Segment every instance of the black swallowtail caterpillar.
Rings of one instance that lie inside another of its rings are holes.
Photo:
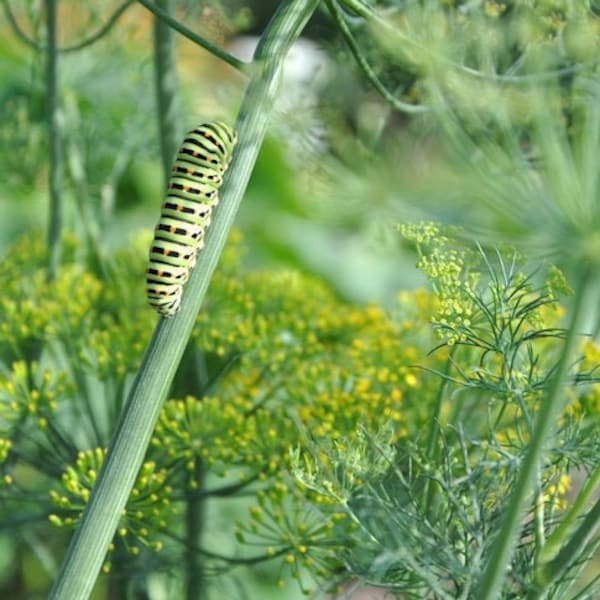
[[[178,151],[173,167],[166,198],[161,208],[161,217],[155,229],[154,239],[150,248],[150,258],[147,270],[147,295],[149,304],[161,315],[171,317],[177,312],[181,302],[183,287],[189,276],[189,272],[195,265],[197,253],[204,245],[204,232],[210,223],[212,209],[218,204],[218,190],[222,183],[222,177],[229,164],[233,148],[237,140],[236,133],[223,122],[203,123],[188,133]]]

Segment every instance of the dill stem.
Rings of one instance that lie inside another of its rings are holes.
[[[535,587],[530,594],[528,600],[536,598],[572,564],[585,550],[600,521],[600,499],[595,503],[563,548],[559,551],[576,520],[578,519],[591,495],[595,491],[600,480],[600,463],[588,478],[573,504],[558,527],[548,539],[546,543],[539,553],[534,579]]]
[[[457,346],[453,345],[450,349],[440,384],[437,393],[434,412],[430,420],[429,431],[427,441],[427,456],[431,464],[439,464],[439,458],[441,447],[439,442],[440,424],[442,405],[448,383],[448,377]],[[435,496],[437,485],[432,479],[428,479],[424,488],[424,498],[425,502],[424,511],[425,516],[429,514],[435,500]]]
[[[83,515],[68,548],[66,557],[49,596],[51,600],[85,600],[90,596],[110,543],[113,538],[145,455],[157,420],[193,328],[211,278],[223,249],[256,160],[278,90],[284,59],[318,5],[319,0],[283,0],[266,28],[255,51],[253,75],[246,90],[236,124],[239,140],[222,188],[222,202],[207,234],[206,245],[187,284],[186,299],[177,315],[170,319],[159,319],[134,381]]]
[[[590,269],[586,269],[580,273],[575,290],[575,300],[572,310],[571,318],[558,366],[550,383],[546,397],[542,399],[529,446],[518,475],[517,480],[505,512],[505,518],[493,544],[492,550],[481,579],[477,597],[494,600],[500,595],[504,577],[508,569],[524,514],[527,502],[531,501],[533,491],[537,481],[537,471],[548,441],[554,430],[557,420],[567,401],[563,391],[563,385],[572,363],[572,359],[579,333],[578,329],[586,314],[586,308],[590,291],[591,275]]]
[[[181,131],[178,107],[177,93],[178,89],[176,64],[174,54],[173,29],[159,17],[154,16],[153,32],[154,52],[154,70],[159,140],[165,186],[171,174],[171,166],[181,138]],[[167,14],[171,15],[173,11],[173,0],[156,0],[156,5]]]
[[[50,281],[56,278],[60,257],[60,241],[62,225],[62,207],[60,190],[61,184],[62,151],[61,146],[59,119],[57,72],[57,39],[56,35],[57,21],[57,11],[56,0],[46,0],[46,33],[47,39],[45,48],[46,58],[45,78],[46,82],[46,121],[48,141],[49,161],[48,181],[49,191],[49,209],[47,230],[48,264],[47,276]]]
[[[236,69],[241,72],[247,72],[250,66],[242,61],[213,44],[203,37],[197,34],[186,27],[166,11],[162,9],[159,2],[155,2],[151,0],[136,0],[141,4],[158,18],[162,19],[166,24],[179,33]]]
[[[190,600],[203,600],[208,596],[205,584],[204,559],[196,550],[201,544],[202,533],[206,519],[206,497],[202,497],[197,494],[189,494],[185,503],[185,530],[187,551],[185,556],[186,598]],[[194,479],[198,484],[198,489],[204,490],[205,484],[205,469],[204,465],[197,463],[194,468],[193,475]]]

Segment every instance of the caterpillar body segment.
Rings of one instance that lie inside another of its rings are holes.
[[[167,317],[173,316],[179,309],[183,293],[183,286],[189,277],[189,271],[195,266],[197,254],[203,247],[205,231],[210,224],[212,211],[219,201],[218,192],[223,180],[223,174],[230,163],[232,152],[237,140],[236,133],[228,126],[221,122],[202,124],[188,132],[177,154],[173,167],[166,198],[161,207],[161,217],[155,229],[153,241],[150,248],[148,267],[146,273],[147,302],[161,315]]]

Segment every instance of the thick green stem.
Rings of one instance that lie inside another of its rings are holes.
[[[600,465],[599,463],[587,478],[577,497],[564,516],[560,524],[547,540],[545,545],[539,555],[539,567],[543,568],[545,564],[554,558],[563,544],[567,536],[584,511],[590,498],[595,492],[597,487],[600,482]]]
[[[165,183],[169,180],[171,167],[181,137],[181,133],[177,97],[177,75],[173,49],[173,33],[171,27],[161,19],[155,16],[154,21],[154,55],[155,83],[161,156]],[[173,0],[156,0],[158,6],[168,14],[173,12]]]
[[[495,539],[491,553],[482,576],[477,597],[493,600],[500,595],[503,581],[509,565],[515,546],[527,503],[532,500],[532,493],[537,481],[536,473],[558,418],[567,400],[564,388],[564,383],[573,359],[574,350],[579,333],[579,327],[585,316],[585,308],[590,290],[590,274],[587,269],[581,276],[575,291],[575,303],[572,310],[572,315],[559,364],[546,396],[541,402],[530,444],[522,465],[505,513],[503,524]]]
[[[48,262],[48,280],[55,279],[60,259],[60,242],[62,223],[62,210],[60,193],[62,160],[59,118],[57,74],[56,24],[57,18],[56,0],[46,0],[46,30],[47,34],[46,55],[46,111],[49,163],[48,183],[49,189],[49,210],[47,232]]]
[[[58,577],[50,594],[52,600],[85,600],[90,594],[142,463],[157,419],[200,309],[211,277],[225,244],[258,154],[276,95],[283,62],[291,45],[300,34],[320,0],[285,0],[280,5],[264,33],[256,50],[254,75],[249,83],[236,124],[239,141],[221,191],[222,198],[206,237],[206,244],[187,284],[181,308],[175,318],[159,320],[117,426],[103,465],[80,523],[72,539]]]

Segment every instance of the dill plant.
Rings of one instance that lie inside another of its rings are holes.
[[[295,480],[306,489],[314,511],[344,516],[351,527],[331,528],[331,544],[344,567],[346,580],[357,579],[403,598],[477,598],[481,574],[488,563],[505,516],[506,499],[511,494],[527,454],[536,416],[546,399],[564,344],[565,330],[558,326],[563,311],[557,296],[569,291],[562,273],[551,267],[545,278],[518,270],[516,256],[485,252],[481,247],[466,248],[434,223],[401,227],[402,234],[419,248],[419,264],[434,286],[436,302],[429,316],[442,342],[432,351],[448,350],[445,368],[425,370],[439,381],[440,402],[433,393],[421,399],[429,408],[429,423],[395,440],[388,424],[380,429],[360,428],[358,445],[340,441],[318,442],[306,432],[306,450],[297,449],[291,456]],[[579,537],[572,526],[577,515],[596,513],[589,506],[589,485],[573,506],[568,498],[572,474],[584,469],[596,481],[597,464],[592,457],[598,452],[597,412],[588,404],[597,387],[597,346],[582,339],[580,360],[561,389],[568,402],[536,473],[532,496],[527,496],[527,508],[520,525],[518,542],[507,575],[503,577],[500,598],[591,598],[598,593],[597,577],[578,595],[583,584],[578,578],[597,546],[595,539]],[[573,553],[554,561],[552,577],[540,578],[544,553],[552,554],[564,542]]]
[[[443,311],[435,316],[437,326],[446,333],[451,356],[440,374],[442,383],[434,404],[434,415],[443,414],[445,395],[456,386],[469,392],[455,395],[460,399],[474,396],[504,407],[502,418],[519,414],[523,420],[509,438],[521,452],[510,483],[505,486],[496,530],[484,538],[490,552],[481,554],[480,574],[441,585],[427,570],[421,574],[438,587],[431,594],[462,593],[492,600],[506,594],[534,598],[573,593],[560,588],[580,558],[591,551],[590,531],[599,507],[589,504],[589,487],[565,516],[565,524],[545,539],[543,518],[537,517],[539,544],[524,572],[522,587],[511,582],[532,508],[532,501],[543,484],[548,456],[563,443],[562,418],[572,407],[572,386],[593,383],[593,371],[578,371],[581,336],[587,333],[597,334],[598,212],[598,121],[597,5],[592,2],[434,2],[404,4],[347,0],[335,16],[364,73],[379,91],[398,90],[392,108],[407,113],[423,112],[409,127],[412,143],[421,125],[428,130],[421,152],[396,150],[383,129],[380,144],[395,154],[389,170],[365,167],[364,175],[370,179],[369,198],[394,198],[394,208],[406,221],[426,218],[461,225],[460,239],[480,242],[486,248],[514,245],[531,264],[524,278],[514,270],[511,253],[498,262],[489,251],[483,254],[491,287],[487,301],[476,284],[481,268],[471,273],[475,280],[455,278],[463,269],[465,245],[443,249],[441,264],[433,254],[421,256],[421,266],[433,278]],[[549,260],[565,272],[574,293],[565,303],[567,322],[530,323],[550,306],[554,291],[541,288],[531,272]],[[435,465],[442,456],[437,438],[443,433],[435,418],[427,436],[425,456]],[[579,441],[583,457],[596,436],[590,427]],[[426,508],[436,501],[435,485],[423,484]],[[370,62],[360,49],[376,42]],[[397,72],[413,74],[406,85]],[[593,482],[596,469],[587,464]]]

